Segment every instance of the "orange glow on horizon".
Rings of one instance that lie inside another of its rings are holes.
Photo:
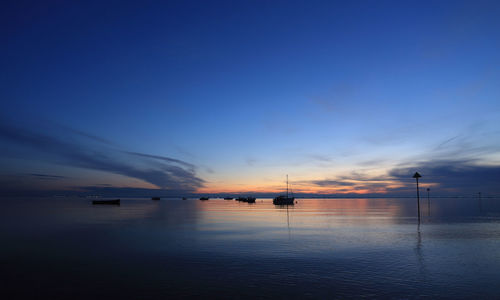
[[[303,182],[299,184],[291,184],[290,191],[294,193],[326,195],[327,194],[368,194],[372,193],[385,194],[389,193],[394,189],[409,187],[408,183],[403,183],[391,180],[374,182],[370,181],[356,181],[349,181],[344,185],[340,184],[336,186],[330,185],[326,186],[322,186],[311,184],[307,184]],[[280,184],[271,183],[237,184],[228,185],[220,184],[209,184],[206,186],[197,190],[198,193],[224,194],[259,193],[282,194],[287,190]],[[433,187],[439,185],[434,183],[427,183],[424,187]]]

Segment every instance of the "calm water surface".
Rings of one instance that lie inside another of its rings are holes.
[[[90,200],[81,198],[51,198],[1,199],[0,226],[1,291],[10,298],[60,298],[101,299],[118,298],[150,299],[180,297],[257,298],[455,298],[500,298],[500,199],[432,199],[429,212],[426,199],[421,203],[422,223],[417,227],[415,199],[299,199],[296,205],[287,209],[273,206],[271,199],[260,199],[254,204],[218,199],[208,201],[169,199],[154,201],[147,199],[123,199],[120,206],[92,206]]]

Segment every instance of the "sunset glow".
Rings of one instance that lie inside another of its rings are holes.
[[[284,178],[288,173],[293,191],[300,195],[353,194],[414,195],[412,175],[417,169],[422,175],[422,188],[432,187],[434,195],[470,195],[481,191],[490,195],[499,194],[500,160],[500,70],[494,67],[500,64],[498,3],[494,2],[462,2],[452,5],[445,2],[398,2],[367,5],[362,2],[276,3],[239,1],[230,4],[158,2],[149,6],[125,1],[119,5],[78,3],[60,5],[52,2],[33,3],[29,9],[20,4],[5,14],[3,35],[6,46],[1,51],[4,71],[0,120],[1,169],[0,184],[5,195],[36,194],[38,190],[48,194],[161,194],[167,196],[231,193],[277,194],[284,190]]]

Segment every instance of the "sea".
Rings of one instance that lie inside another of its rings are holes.
[[[255,204],[217,198],[204,201],[196,199],[180,199],[121,198],[121,205],[95,205],[87,198],[42,197],[38,198],[0,198],[0,289],[3,299],[174,299],[178,298],[259,299],[500,299],[500,199],[486,198],[420,198],[421,221],[417,217],[417,200],[412,198],[297,199],[294,206],[274,206],[271,199],[257,199]]]

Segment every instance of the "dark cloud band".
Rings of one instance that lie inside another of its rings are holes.
[[[204,181],[195,175],[195,165],[176,159],[167,157],[113,149],[93,144],[91,146],[80,138],[86,135],[79,134],[70,139],[62,139],[36,130],[18,127],[0,122],[0,141],[9,145],[33,152],[29,159],[38,159],[58,164],[108,172],[142,180],[163,189],[181,190],[191,192],[203,186]]]

